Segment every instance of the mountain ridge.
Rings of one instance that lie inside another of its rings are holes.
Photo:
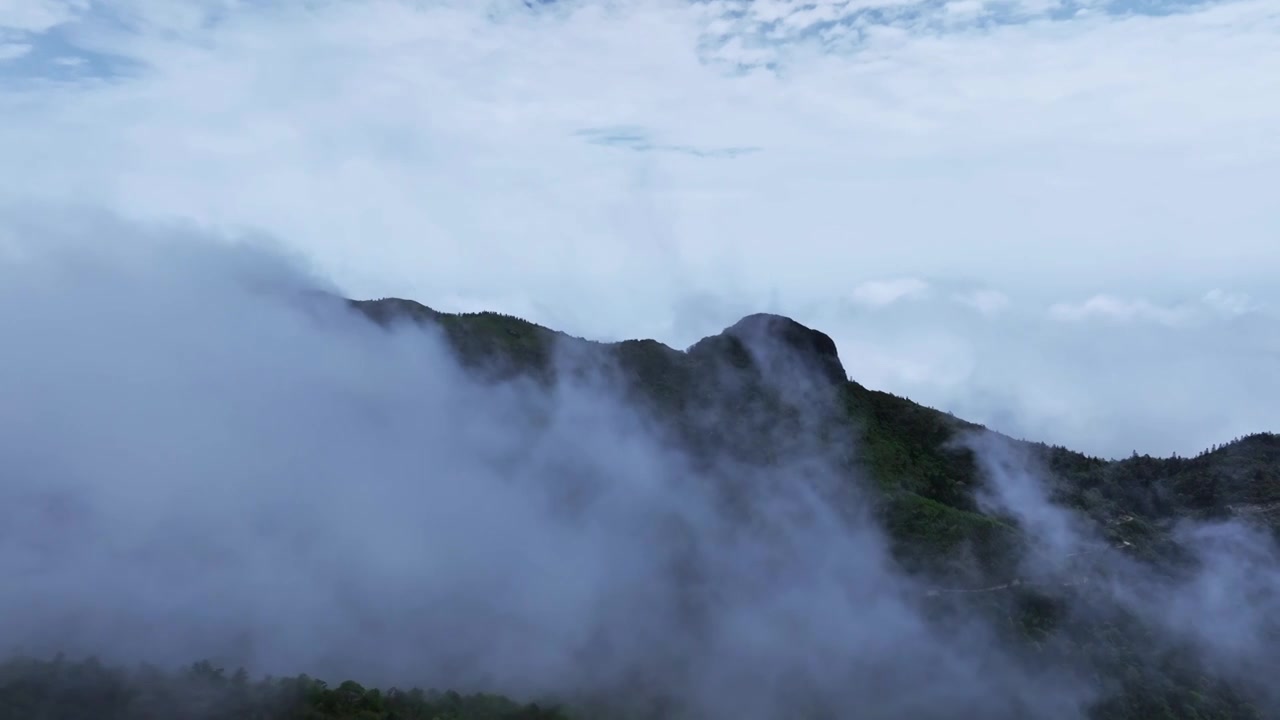
[[[461,336],[463,332],[499,332],[517,338],[527,338],[531,334],[605,348],[635,347],[676,354],[686,354],[701,351],[728,336],[742,335],[746,327],[762,322],[777,323],[786,329],[777,332],[793,334],[789,343],[799,349],[809,342],[822,363],[834,363],[842,381],[848,382],[870,393],[907,402],[926,411],[947,417],[970,429],[992,432],[1014,441],[1067,452],[1084,459],[1108,463],[1122,462],[1138,457],[1167,461],[1187,459],[1185,455],[1156,456],[1135,451],[1131,457],[1103,457],[1067,448],[1061,445],[1025,437],[1016,437],[959,417],[949,411],[920,403],[892,392],[865,387],[845,371],[834,342],[829,335],[784,315],[766,312],[750,313],[716,333],[702,338],[683,349],[671,346],[651,338],[631,338],[613,341],[591,340],[541,325],[514,315],[493,311],[451,312],[439,311],[415,300],[393,297],[382,297],[374,299],[345,299],[347,304],[375,322],[384,325],[400,320],[435,322]],[[1238,444],[1280,438],[1280,434],[1269,431],[1257,431],[1203,448],[1193,458],[1224,451]]]
[[[949,411],[916,402],[908,397],[887,391],[868,388],[849,376],[844,368],[835,343],[829,335],[784,315],[763,312],[747,314],[718,333],[699,339],[683,350],[650,338],[635,338],[613,341],[593,340],[571,335],[509,314],[492,311],[461,312],[455,313],[439,311],[417,301],[392,296],[373,299],[346,299],[348,305],[378,324],[385,325],[400,320],[435,323],[444,328],[459,351],[467,334],[483,335],[490,332],[525,341],[541,342],[553,339],[620,351],[634,348],[649,352],[685,355],[714,352],[713,348],[729,338],[739,338],[759,329],[751,327],[766,323],[775,325],[778,329],[765,331],[777,333],[794,349],[813,352],[815,364],[823,365],[832,382],[847,382],[860,390],[889,402],[905,402],[927,413],[936,414],[938,422],[954,422],[965,429],[991,432],[1013,441],[1069,454],[1089,462],[1120,463],[1142,458],[1164,461],[1178,461],[1223,453],[1238,445],[1275,441],[1280,448],[1280,434],[1268,431],[1258,431],[1215,444],[1190,457],[1177,454],[1158,456],[1135,452],[1129,457],[1104,457],[1073,450],[1061,445],[1024,437],[1016,437],[959,417]],[[535,352],[525,358],[541,358],[541,352]],[[500,346],[486,348],[491,352],[499,350]],[[464,359],[474,359],[464,352]]]
[[[795,357],[801,372],[815,374],[829,384],[846,420],[859,429],[857,471],[871,477],[878,488],[881,513],[904,564],[937,569],[951,560],[951,551],[993,541],[989,535],[1010,528],[1008,520],[979,509],[977,499],[983,484],[973,453],[956,440],[975,434],[987,434],[1024,451],[1051,477],[1053,498],[1093,518],[1119,548],[1155,555],[1180,519],[1221,520],[1236,518],[1263,525],[1280,538],[1280,435],[1264,432],[1238,438],[1189,458],[1140,455],[1115,459],[1098,458],[1060,446],[1012,437],[891,393],[870,389],[848,377],[831,336],[782,315],[755,312],[680,351],[651,339],[601,342],[583,339],[509,315],[494,312],[444,313],[410,299],[346,300],[357,312],[384,327],[403,321],[438,326],[465,365],[495,380],[525,374],[549,382],[557,343],[594,351],[612,362],[633,397],[658,410],[679,415],[700,402],[711,402],[728,391],[709,368],[728,366],[766,381],[770,372],[789,372],[752,356],[772,340]]]

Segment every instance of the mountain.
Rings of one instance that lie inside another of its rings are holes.
[[[832,338],[786,317],[754,314],[682,351],[648,339],[600,344],[498,313],[444,314],[408,299],[343,300],[352,311],[380,326],[440,331],[467,372],[487,384],[526,382],[548,389],[570,380],[588,380],[615,391],[696,467],[706,467],[716,505],[747,527],[770,531],[753,496],[762,482],[790,482],[810,471],[809,458],[823,458],[815,493],[839,516],[879,527],[911,602],[956,643],[973,642],[975,664],[994,643],[1025,677],[1056,674],[1089,689],[1087,701],[1067,690],[1084,715],[1046,704],[1009,707],[982,717],[1127,718],[1278,718],[1276,597],[1274,543],[1280,536],[1280,436],[1266,433],[1242,437],[1193,457],[1101,459],[1053,446],[1015,439],[892,394],[869,389],[848,378]],[[19,659],[0,667],[0,718],[69,718],[93,705],[96,717],[173,717],[169,696],[186,693],[206,698],[192,717],[420,718],[697,717],[665,703],[664,689],[613,688],[601,696],[566,699],[566,711],[513,703],[494,696],[382,692],[349,682],[332,688],[310,678],[255,683],[201,663],[180,676],[106,669],[94,661],[78,664]],[[795,717],[967,717],[964,707],[936,703],[911,711],[876,710],[877,704],[833,707],[823,699],[828,690],[799,681],[787,685]],[[768,479],[751,469],[786,466]],[[692,568],[689,585],[707,582]]]
[[[830,398],[841,405],[843,419],[860,432],[848,441],[861,450],[860,467],[883,490],[894,538],[933,557],[957,541],[1001,523],[978,510],[974,492],[980,483],[973,453],[953,444],[959,435],[988,429],[889,393],[869,389],[848,378],[831,337],[783,316],[755,314],[681,352],[649,339],[597,344],[499,313],[447,314],[403,298],[349,302],[353,307],[380,325],[404,320],[441,326],[461,359],[475,371],[496,379],[523,374],[550,380],[557,345],[586,349],[612,362],[632,399],[664,412],[669,423],[688,422],[688,408],[706,404],[726,393],[719,369],[731,366],[763,386],[778,368],[759,367],[748,348],[751,343],[775,343],[789,352],[795,361],[830,385]],[[1001,437],[1042,464],[1055,482],[1056,498],[1112,529],[1114,540],[1134,543],[1147,552],[1163,526],[1182,518],[1209,520],[1237,517],[1261,523],[1280,534],[1280,434],[1260,433],[1236,439],[1193,457],[1157,458],[1145,455],[1116,460],[1096,458],[1061,447]]]
[[[1009,438],[970,422],[848,380],[831,337],[782,316],[753,315],[681,352],[648,339],[604,344],[585,341],[512,317],[492,313],[444,314],[402,299],[353,302],[352,306],[382,325],[401,319],[440,326],[466,365],[495,379],[523,374],[553,383],[557,348],[608,360],[631,400],[659,414],[691,448],[713,448],[756,463],[766,463],[781,452],[778,428],[786,426],[788,393],[808,413],[821,406],[838,431],[826,440],[845,460],[848,483],[872,487],[873,514],[890,539],[896,561],[933,584],[930,595],[980,597],[986,611],[1013,625],[1021,639],[1077,643],[1068,653],[1089,655],[1095,671],[1105,667],[1123,678],[1093,710],[1097,718],[1254,717],[1263,712],[1247,703],[1251,691],[1208,674],[1198,650],[1143,647],[1154,630],[1130,615],[1142,607],[1116,607],[1103,600],[1090,616],[1077,610],[1092,603],[1087,590],[1071,587],[1075,573],[1099,583],[1114,582],[1092,574],[1128,577],[1150,572],[1161,578],[1183,577],[1205,563],[1188,522],[1211,528],[1235,519],[1273,538],[1280,537],[1280,435],[1262,433],[1238,439],[1190,458],[1137,456],[1110,461],[1048,445]],[[984,477],[992,472],[975,450],[974,438],[1042,478],[1047,501],[1085,527],[1064,557],[1037,556],[1028,546],[1045,543],[1035,519],[984,501]],[[1066,555],[1087,561],[1084,567],[1029,578],[1027,563],[1066,563]],[[715,406],[715,428],[697,424],[697,410]],[[744,425],[763,412],[770,417],[770,433]],[[1089,569],[1088,558],[1100,548],[1108,551],[1099,568]],[[1157,596],[1166,587],[1153,580],[1140,591]],[[1101,629],[1119,634],[1098,640]]]

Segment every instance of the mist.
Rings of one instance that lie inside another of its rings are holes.
[[[1153,666],[1178,653],[1208,674],[1221,678],[1265,710],[1264,717],[1280,711],[1280,692],[1273,681],[1280,669],[1280,553],[1273,533],[1241,519],[1196,520],[1182,517],[1159,530],[1166,538],[1154,543],[1157,563],[1133,554],[1134,545],[1108,531],[1135,519],[1122,510],[1102,524],[1062,504],[1056,496],[1063,487],[1026,447],[990,433],[971,435],[964,440],[980,461],[986,483],[978,499],[985,512],[1013,517],[1029,539],[1018,569],[1020,584],[1069,590],[1071,620],[1105,624],[1122,618],[1138,622],[1144,664]]]
[[[977,611],[939,616],[926,599],[929,584],[897,567],[862,480],[850,481],[846,458],[800,431],[766,467],[689,452],[619,390],[614,368],[565,344],[556,383],[483,381],[460,366],[434,329],[405,322],[382,328],[340,301],[337,288],[264,238],[214,236],[197,228],[135,224],[82,211],[38,216],[8,211],[0,217],[0,569],[0,651],[94,655],[121,662],[188,663],[201,658],[262,673],[352,677],[361,681],[590,699],[623,694],[668,704],[670,716],[771,718],[789,714],[875,718],[1079,718],[1103,690],[1082,667],[1032,663]],[[1164,580],[1115,549],[1105,552],[1106,606],[1146,611],[1154,593],[1168,592],[1154,614],[1162,638],[1195,644],[1206,661],[1249,681],[1278,656],[1262,639],[1274,626],[1277,577],[1267,541],[1237,526],[1196,527],[1187,533],[1216,533],[1189,577]],[[1027,565],[1057,579],[1071,555],[1094,540],[1085,522],[1051,501],[1042,476],[996,440],[974,443],[990,485],[989,507],[1012,516],[1033,541]],[[811,431],[830,422],[820,377],[759,337],[750,346]],[[711,406],[705,422],[729,410]]]

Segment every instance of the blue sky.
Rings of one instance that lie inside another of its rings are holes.
[[[1280,248],[1280,6],[1272,0],[1189,2],[937,2],[629,1],[526,4],[494,1],[248,2],[229,0],[0,0],[0,217],[56,216],[74,207],[102,208],[138,225],[178,222],[217,235],[249,234],[282,242],[354,296],[411,295],[441,309],[498,309],[598,339],[649,335],[681,347],[753,310],[780,311],[831,333],[853,378],[1021,435],[1106,454],[1190,452],[1245,432],[1280,428],[1280,326],[1276,321]]]

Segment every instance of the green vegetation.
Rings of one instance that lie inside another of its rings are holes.
[[[94,659],[72,662],[59,657],[50,661],[22,658],[0,664],[0,720],[291,720],[559,720],[567,717],[557,708],[517,703],[501,696],[481,694],[461,695],[457,693],[369,689],[351,680],[332,687],[306,675],[291,678],[251,680],[243,670],[228,673],[203,661],[175,674],[146,666],[133,670],[108,667]]]

